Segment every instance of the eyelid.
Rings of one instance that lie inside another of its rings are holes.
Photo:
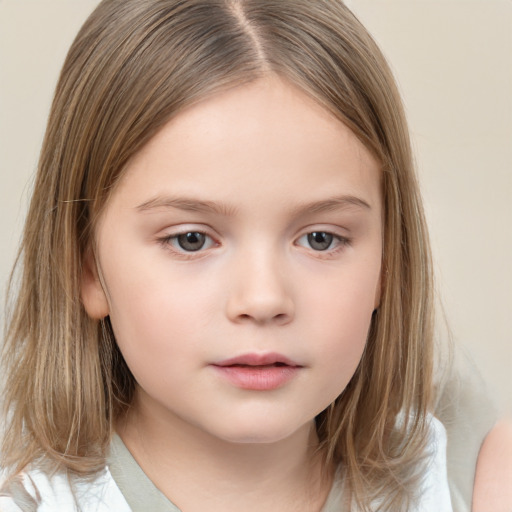
[[[156,241],[167,250],[171,251],[175,255],[185,259],[202,257],[210,248],[220,245],[218,238],[211,233],[211,229],[205,228],[204,224],[200,226],[191,224],[189,225],[181,225],[174,228],[168,228],[162,236],[157,236]],[[189,233],[199,233],[210,239],[211,243],[205,248],[202,247],[196,251],[188,251],[176,246],[170,242],[177,239],[180,236]]]
[[[331,226],[324,226],[320,225],[318,226],[309,226],[301,231],[301,233],[295,238],[294,245],[302,248],[311,253],[315,256],[321,258],[329,258],[335,256],[352,244],[352,238],[339,232],[341,230]],[[337,240],[337,242],[331,249],[330,247],[324,250],[319,250],[305,245],[299,244],[300,240],[315,232],[318,233],[325,233],[333,236],[333,240]]]
[[[296,243],[301,239],[308,236],[313,233],[323,233],[327,234],[332,235],[332,236],[334,240],[338,240],[339,243],[348,244],[351,240],[345,236],[339,235],[330,231],[322,230],[314,230],[303,234],[299,237],[296,239]],[[326,251],[328,250],[327,248]]]

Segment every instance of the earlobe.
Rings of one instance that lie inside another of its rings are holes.
[[[98,320],[106,317],[109,313],[109,308],[107,299],[99,275],[97,266],[92,249],[88,248],[84,255],[81,279],[81,300],[88,315],[92,318]]]

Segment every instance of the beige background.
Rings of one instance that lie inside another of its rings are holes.
[[[512,0],[353,0],[347,2],[374,35],[392,64],[406,103],[431,230],[440,292],[455,341],[471,353],[503,410],[512,411]],[[67,49],[80,25],[98,0],[0,0],[0,286],[2,294],[16,251],[53,89]]]

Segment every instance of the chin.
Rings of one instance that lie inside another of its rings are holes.
[[[250,424],[230,424],[228,428],[219,429],[214,435],[226,442],[237,444],[271,444],[279,442],[297,435],[305,429],[308,433],[313,422],[299,425],[281,424],[273,422],[253,420]]]

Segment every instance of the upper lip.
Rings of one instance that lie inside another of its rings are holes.
[[[221,366],[221,367],[237,365],[258,366],[266,366],[268,365],[279,364],[296,367],[302,366],[279,353],[266,353],[262,354],[254,353],[248,353],[213,363],[216,366]]]

